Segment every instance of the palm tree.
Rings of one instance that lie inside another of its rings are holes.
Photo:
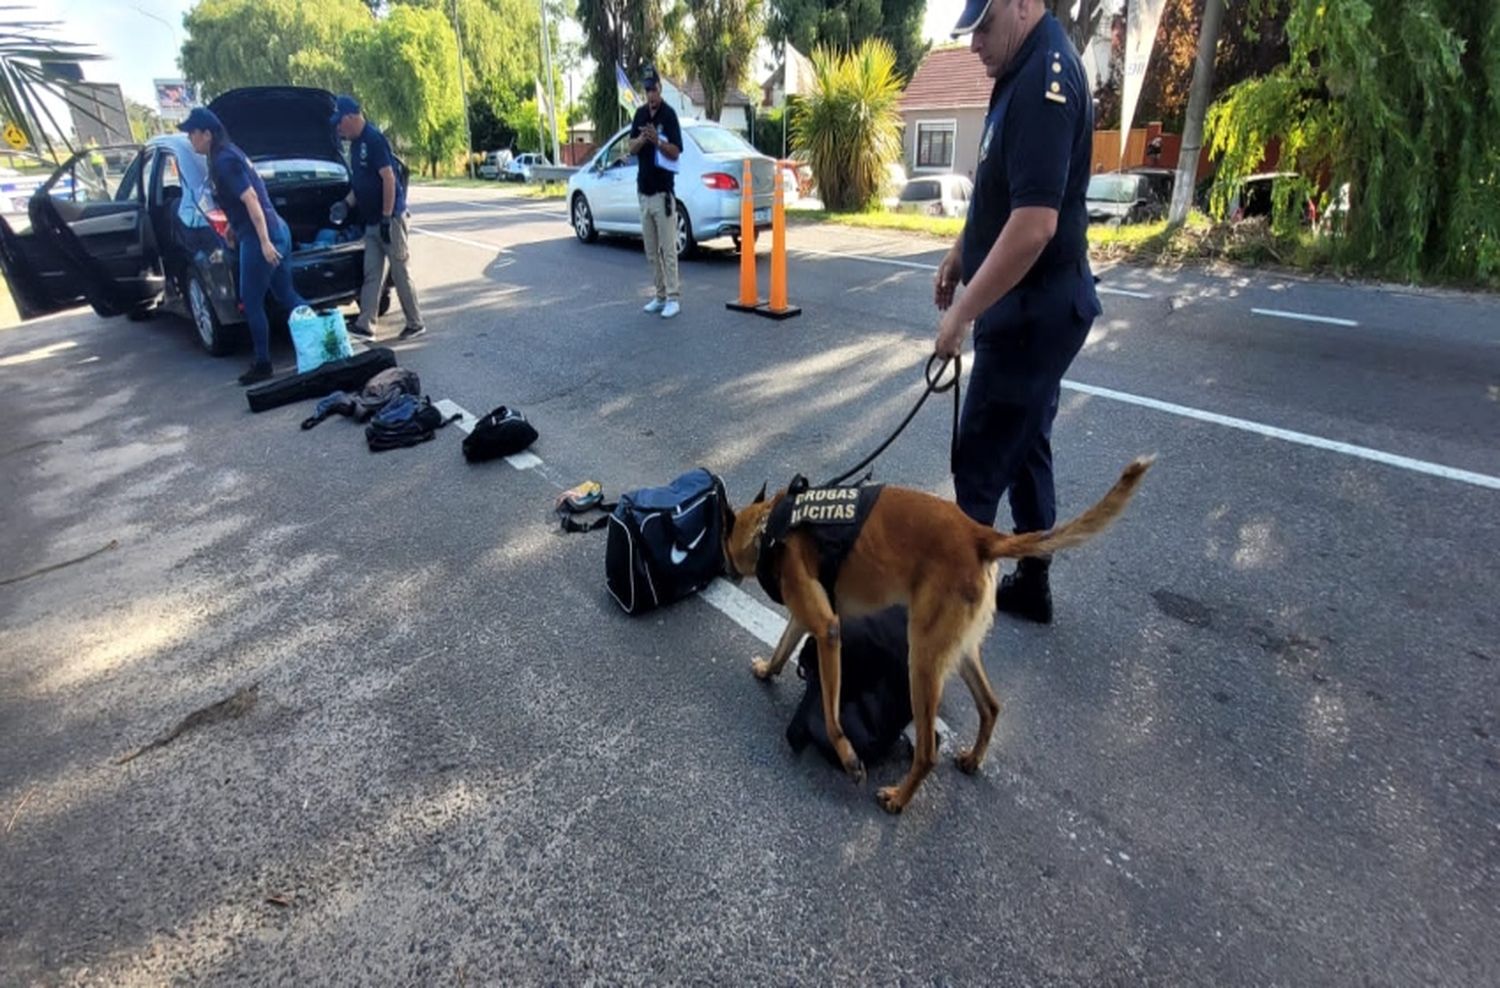
[[[792,123],[794,149],[806,154],[826,208],[837,211],[855,211],[871,207],[886,180],[888,166],[901,158],[899,102],[903,88],[893,47],[882,39],[868,39],[852,52],[841,55],[820,46],[812,55],[814,90],[794,103]]]
[[[75,151],[66,129],[59,124],[44,97],[53,97],[68,106],[71,112],[99,120],[91,106],[78,95],[55,70],[59,64],[97,60],[100,56],[86,46],[52,37],[60,26],[57,22],[24,20],[0,24],[0,114],[22,132],[34,150],[56,156],[54,134],[68,151]],[[26,9],[6,5],[0,12]]]

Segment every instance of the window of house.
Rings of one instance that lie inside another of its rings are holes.
[[[953,165],[956,128],[956,121],[919,121],[916,125],[916,168],[951,169]]]

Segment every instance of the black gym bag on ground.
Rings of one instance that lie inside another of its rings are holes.
[[[515,454],[523,451],[538,439],[538,433],[519,410],[499,406],[487,415],[477,421],[472,431],[463,441],[463,454],[470,463],[486,461]]]
[[[628,614],[640,614],[697,592],[723,572],[725,492],[721,479],[701,467],[684,474],[665,487],[639,489],[622,494],[610,518],[606,556],[606,579],[609,592]]]

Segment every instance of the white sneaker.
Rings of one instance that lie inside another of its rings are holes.
[[[655,314],[660,313],[667,304],[665,300],[654,298],[643,307],[643,312],[650,314]]]
[[[680,312],[680,306],[677,300],[673,299],[667,301],[661,310],[661,318],[668,319],[675,317]]]

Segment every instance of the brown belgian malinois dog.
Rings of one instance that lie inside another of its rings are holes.
[[[805,528],[790,529],[774,573],[791,618],[770,659],[753,661],[752,673],[763,681],[779,674],[805,633],[816,639],[826,731],[847,773],[860,783],[865,769],[839,724],[840,620],[903,604],[908,608],[909,676],[916,745],[911,768],[899,785],[879,789],[876,800],[890,813],[901,812],[937,761],[935,722],[945,680],[956,666],[975,701],[980,720],[976,742],[956,757],[961,771],[973,774],[981,766],[1001,705],[982,668],[978,647],[992,624],[999,559],[1042,555],[1077,546],[1103,531],[1118,517],[1139,486],[1154,457],[1133,460],[1102,499],[1078,517],[1047,532],[1004,534],[970,520],[954,503],[911,489],[886,485],[874,503],[834,582],[837,612],[819,579],[819,551]],[[727,509],[725,551],[732,576],[755,575],[770,513],[786,494],[784,489],[767,500],[763,491],[740,514]]]

